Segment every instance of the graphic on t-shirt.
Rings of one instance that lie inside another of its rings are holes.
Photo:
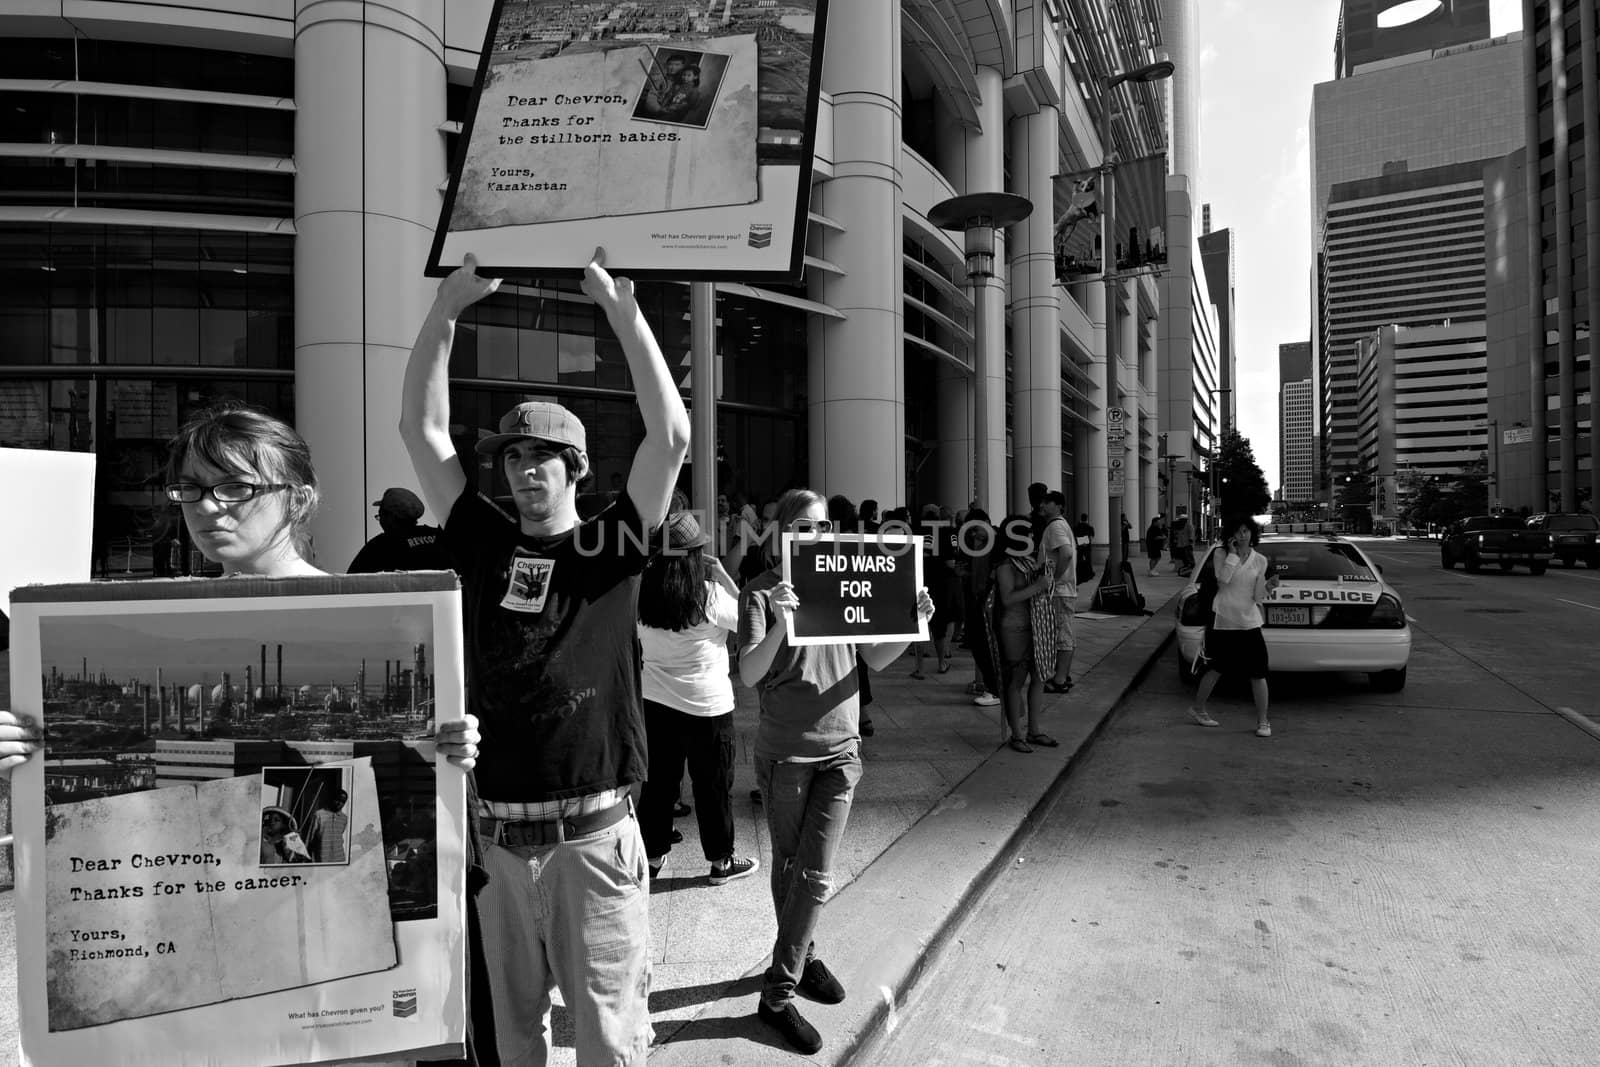
[[[510,561],[508,587],[499,605],[509,610],[528,613],[538,613],[543,611],[547,599],[555,561],[549,558],[526,556],[519,550]]]

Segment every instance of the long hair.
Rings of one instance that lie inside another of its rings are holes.
[[[309,551],[309,535],[306,528],[319,503],[320,492],[308,445],[296,430],[283,421],[237,401],[223,401],[194,415],[170,442],[165,475],[167,483],[179,482],[185,464],[192,457],[220,470],[254,474],[265,482],[289,485],[281,532],[287,532],[295,549],[303,556]]]
[[[638,602],[639,623],[652,628],[679,632],[704,622],[707,617],[706,605],[709,591],[706,585],[708,569],[701,546],[679,552],[659,553],[651,558],[642,574]]]

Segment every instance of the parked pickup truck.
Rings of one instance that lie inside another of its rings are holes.
[[[1527,520],[1527,526],[1532,529],[1548,531],[1552,538],[1554,555],[1568,568],[1581,561],[1591,568],[1600,568],[1600,519],[1589,513],[1558,513],[1554,514],[1535,514]]]
[[[1460,562],[1468,572],[1476,573],[1484,564],[1496,564],[1503,571],[1509,571],[1516,565],[1527,566],[1533,575],[1543,575],[1555,553],[1550,532],[1528,528],[1523,517],[1512,515],[1485,515],[1461,519],[1447,527],[1441,539],[1441,564],[1446,569],[1451,569]]]

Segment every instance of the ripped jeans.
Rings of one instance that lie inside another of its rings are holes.
[[[861,778],[862,764],[857,750],[815,762],[782,762],[756,757],[754,767],[766,814],[772,850],[770,881],[778,927],[771,964],[764,977],[761,1000],[768,1008],[778,1009],[791,1000],[804,967],[812,954],[812,938],[822,907],[833,888],[833,862],[847,822],[856,783]]]

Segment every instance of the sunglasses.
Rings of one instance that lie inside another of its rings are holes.
[[[793,527],[795,533],[827,533],[832,532],[834,523],[828,519],[817,520],[800,519],[795,521]]]

